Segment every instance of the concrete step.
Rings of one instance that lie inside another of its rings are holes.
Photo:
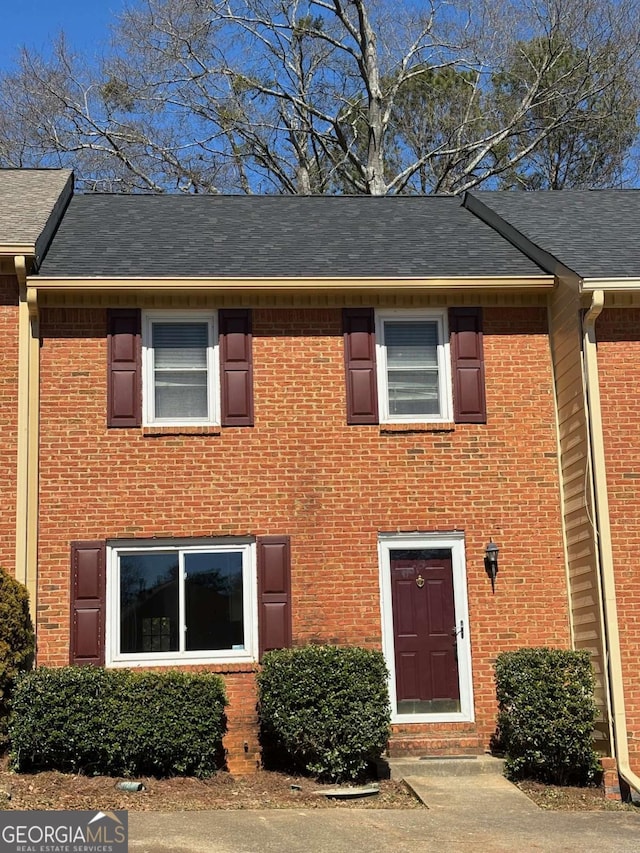
[[[417,776],[460,777],[484,774],[503,774],[504,760],[490,755],[484,755],[452,756],[437,756],[417,758],[413,757],[391,758],[381,759],[378,768],[378,775],[382,778],[400,779]]]

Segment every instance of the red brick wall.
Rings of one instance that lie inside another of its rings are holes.
[[[0,473],[0,565],[12,573],[15,572],[16,501],[18,390],[18,284],[15,275],[0,275]]]
[[[606,309],[596,324],[602,410],[617,603],[631,763],[637,773],[640,767],[640,392],[640,309]]]
[[[289,534],[292,548],[293,631],[296,644],[311,640],[380,646],[378,531],[465,531],[475,700],[478,727],[486,744],[493,730],[495,709],[492,661],[498,651],[530,644],[568,645],[569,640],[564,565],[559,513],[555,426],[545,310],[500,308],[485,310],[485,349],[489,424],[459,426],[452,431],[386,434],[377,426],[346,426],[341,312],[337,309],[256,309],[253,314],[254,348],[255,427],[224,429],[221,435],[143,436],[138,429],[105,429],[106,312],[96,309],[48,309],[42,314],[41,413],[39,663],[56,665],[68,662],[69,586],[69,540],[124,537]],[[232,701],[228,720],[242,720],[229,737],[249,744],[246,762],[255,760],[253,677],[227,675]],[[502,549],[495,597],[484,570],[483,554],[490,535]]]

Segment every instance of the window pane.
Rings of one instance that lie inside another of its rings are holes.
[[[390,558],[392,561],[397,560],[438,560],[451,559],[452,553],[450,548],[408,548],[404,549],[394,549],[390,550]]]
[[[186,637],[186,651],[244,649],[242,552],[225,552],[220,553],[194,553],[185,555],[185,600],[187,632]]]
[[[384,321],[384,336],[386,348],[388,366],[401,369],[414,368],[437,368],[438,325],[436,321],[420,321],[416,322],[400,321]]]
[[[204,322],[178,322],[174,323],[153,323],[152,338],[152,343],[154,351],[154,361],[156,369],[161,368],[196,368],[200,369],[206,368],[207,362],[206,356],[208,343],[208,324]]]
[[[175,371],[155,371],[155,418],[160,419],[193,418],[208,419],[208,397],[207,376],[206,372],[200,371],[185,372]]]
[[[178,630],[178,554],[120,555],[120,653],[162,652],[177,651],[179,647]]]
[[[440,415],[438,376],[436,371],[423,372],[417,371],[388,370],[388,379],[389,411],[391,415]]]

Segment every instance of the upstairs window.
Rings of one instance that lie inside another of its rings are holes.
[[[146,313],[143,326],[143,421],[149,425],[158,424],[208,425],[218,422],[218,350],[214,316],[197,313],[176,315],[164,313]]]
[[[452,420],[451,377],[447,322],[445,312],[385,312],[376,314],[376,355],[380,422],[420,422]]]

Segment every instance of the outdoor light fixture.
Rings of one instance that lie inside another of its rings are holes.
[[[486,548],[484,560],[486,571],[491,580],[492,591],[495,595],[495,581],[498,570],[498,560],[499,548],[490,538],[490,541]]]

